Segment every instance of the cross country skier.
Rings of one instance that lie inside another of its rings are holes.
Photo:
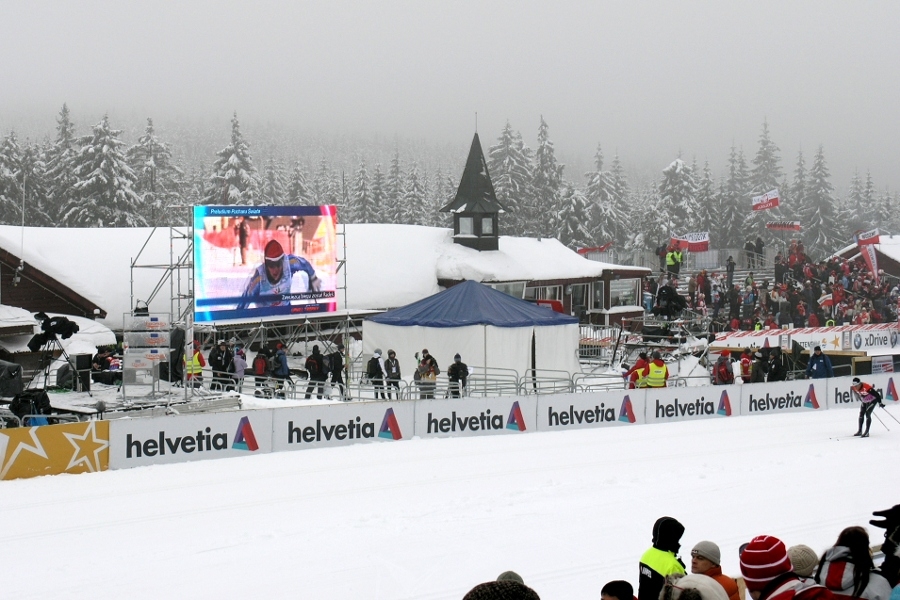
[[[877,404],[878,406],[884,407],[881,394],[874,386],[868,383],[861,382],[860,378],[854,378],[851,387],[852,392],[860,398],[861,404],[858,422],[859,422],[858,430],[853,436],[865,437],[869,437],[869,431],[871,423],[871,416]],[[865,432],[862,430],[864,418],[866,422]]]

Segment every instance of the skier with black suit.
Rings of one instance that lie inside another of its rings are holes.
[[[851,387],[851,392],[860,399],[861,403],[858,421],[858,430],[853,436],[868,437],[871,423],[871,416],[876,406],[884,407],[881,394],[872,384],[861,382],[860,378],[854,378]],[[865,419],[865,431],[863,432],[863,423]]]

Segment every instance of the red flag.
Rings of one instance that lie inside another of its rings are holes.
[[[672,236],[670,240],[670,245],[677,247],[680,249],[686,249],[692,252],[701,252],[708,251],[710,242],[709,232],[700,232],[696,233],[690,233],[679,236]]]
[[[878,228],[877,228],[864,232],[858,233],[856,237],[858,246],[876,244],[880,244],[880,233]]]

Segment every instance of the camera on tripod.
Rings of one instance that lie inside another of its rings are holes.
[[[58,336],[63,339],[67,339],[79,331],[79,326],[67,318],[62,316],[50,317],[42,312],[35,314],[35,318],[41,320],[41,333],[34,335],[27,345],[30,351],[37,352],[46,344],[56,340]]]

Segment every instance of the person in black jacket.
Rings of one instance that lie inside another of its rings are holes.
[[[322,399],[324,384],[327,378],[328,373],[324,369],[323,355],[320,353],[318,345],[314,345],[312,352],[307,358],[305,362],[305,367],[308,373],[309,380],[305,395],[305,399],[310,399],[313,391],[315,388],[318,399]]]
[[[217,346],[210,351],[208,361],[213,373],[212,385],[219,387],[219,389],[224,389],[225,385],[232,380],[228,372],[230,366],[233,360],[232,351],[228,349],[226,340],[222,339],[218,341]]]
[[[769,365],[767,377],[767,382],[786,381],[786,370],[784,366],[782,356],[779,348],[775,348],[770,351],[769,360]]]
[[[683,525],[674,518],[666,516],[658,519],[653,526],[652,547],[645,552],[641,559],[639,566],[639,585],[638,600],[658,600],[667,576],[672,575],[686,575],[685,565],[677,555],[680,548],[680,541],[685,529]]]
[[[401,373],[399,361],[394,350],[390,349],[388,351],[388,359],[384,362],[386,377],[387,399],[392,399],[391,387],[396,388],[397,399],[400,399],[400,387],[399,382],[401,378]]]
[[[336,347],[336,351],[330,354],[330,370],[332,386],[337,387],[341,396],[342,401],[348,400],[345,383],[343,377],[344,366],[343,361],[343,355],[345,347],[342,343],[338,343]]]
[[[468,366],[461,361],[461,356],[457,353],[454,357],[454,363],[447,369],[447,374],[450,384],[449,389],[451,397],[455,398],[459,398],[467,383],[468,370]]]

